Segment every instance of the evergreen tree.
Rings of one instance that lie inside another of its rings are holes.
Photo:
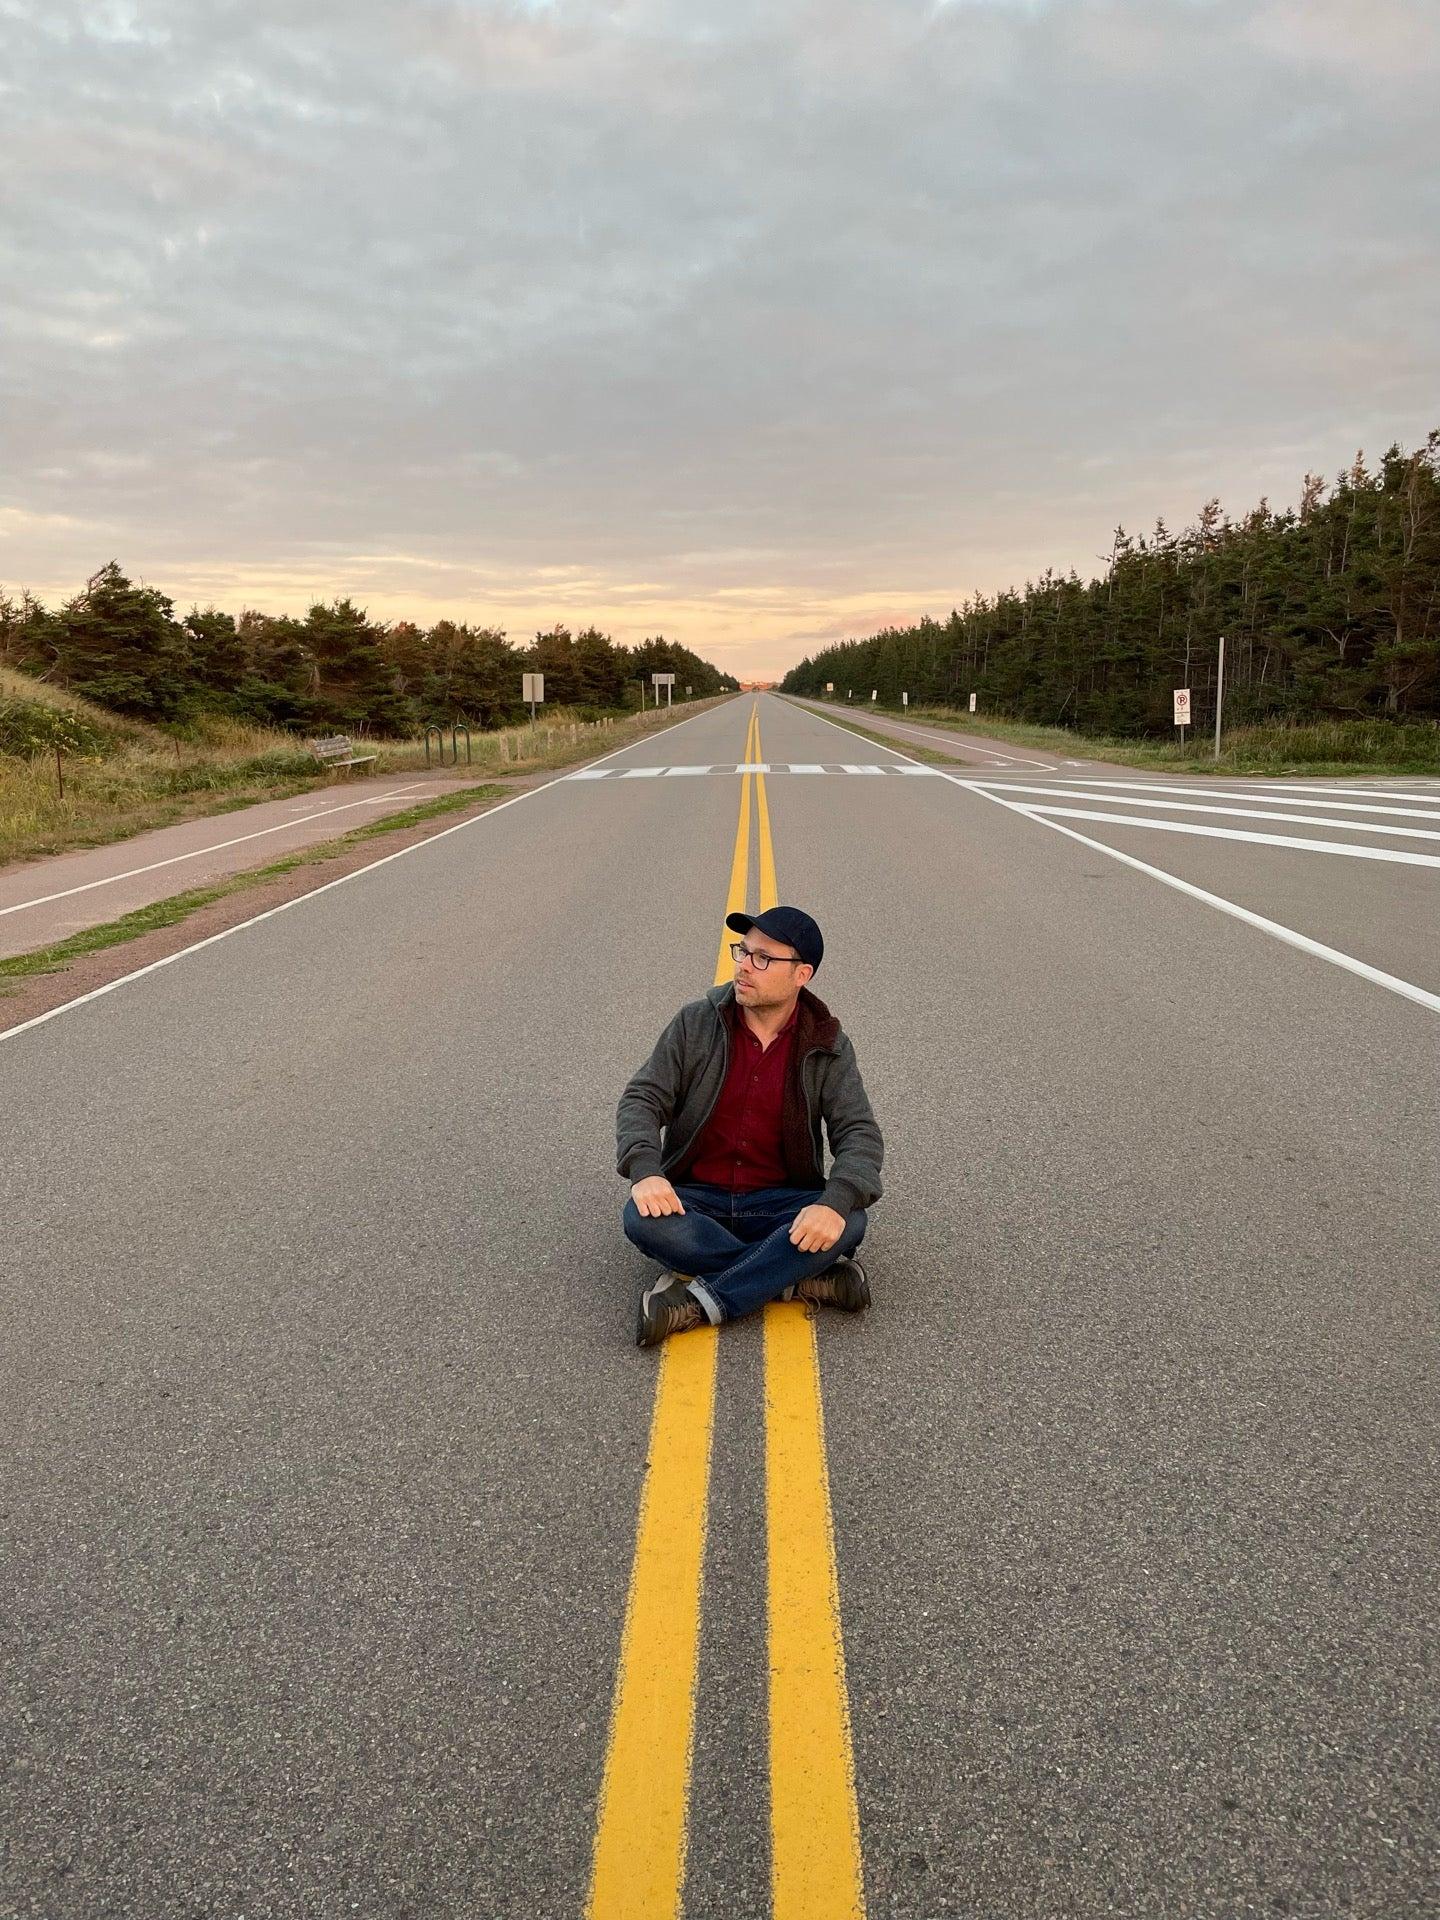
[[[190,651],[185,630],[173,617],[173,602],[157,590],[133,584],[113,560],[100,569],[54,619],[55,678],[94,701],[122,713],[153,720],[171,719],[184,713],[192,684]]]
[[[357,735],[371,728],[384,734],[401,735],[411,730],[417,716],[382,648],[386,630],[368,620],[367,614],[346,597],[327,604],[312,605],[305,623],[305,639],[313,665],[315,709],[319,722]]]
[[[786,689],[816,694],[827,681],[896,703],[901,690],[952,701],[977,691],[985,708],[1020,718],[1120,733],[1169,731],[1172,687],[1190,686],[1198,716],[1214,710],[1218,639],[1227,637],[1226,708],[1234,721],[1376,714],[1433,719],[1440,715],[1440,436],[1438,430],[1412,455],[1392,446],[1375,472],[1358,455],[1327,493],[1322,475],[1305,474],[1298,509],[1276,513],[1265,500],[1236,523],[1211,499],[1178,538],[1159,520],[1149,538],[1133,539],[1117,527],[1103,575],[1088,582],[1048,571],[1023,589],[973,598],[941,628],[931,619],[834,646],[800,664],[784,681]]]

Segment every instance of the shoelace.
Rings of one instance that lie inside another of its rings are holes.
[[[702,1316],[700,1305],[688,1292],[685,1297],[679,1301],[669,1303],[667,1307],[671,1331],[685,1330],[698,1323]]]

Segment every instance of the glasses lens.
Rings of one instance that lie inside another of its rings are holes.
[[[770,957],[763,953],[749,948],[740,943],[732,943],[730,950],[734,961],[738,964],[742,956],[748,959],[755,970],[764,971],[768,968]]]

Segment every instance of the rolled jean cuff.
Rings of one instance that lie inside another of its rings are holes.
[[[710,1325],[719,1325],[723,1319],[722,1309],[708,1290],[699,1280],[691,1279],[688,1284],[689,1290],[701,1307]]]

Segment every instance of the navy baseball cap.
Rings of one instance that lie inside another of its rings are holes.
[[[814,919],[798,908],[787,906],[776,906],[754,917],[738,912],[727,915],[726,926],[743,935],[754,929],[793,948],[801,961],[817,970],[823,957],[824,945],[820,929]]]

